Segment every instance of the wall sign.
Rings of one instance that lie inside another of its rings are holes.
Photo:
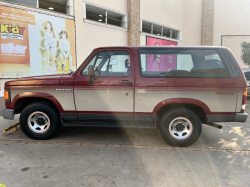
[[[0,78],[16,78],[20,77],[41,75],[63,73],[67,73],[76,70],[75,39],[75,27],[74,20],[65,19],[40,13],[2,6],[0,6]]]

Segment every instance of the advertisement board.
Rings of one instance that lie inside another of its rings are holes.
[[[0,78],[17,78],[27,76],[44,75],[48,74],[67,73],[76,69],[75,40],[75,25],[74,20],[71,20],[35,12],[12,8],[4,6],[0,6]]]
[[[177,67],[177,55],[171,55],[151,54],[147,54],[146,56],[146,60],[147,62],[146,67],[143,67],[148,71],[168,71],[172,69],[176,69]],[[178,42],[171,41],[160,39],[159,38],[147,37],[146,43],[147,41],[147,46],[177,46],[178,44]]]

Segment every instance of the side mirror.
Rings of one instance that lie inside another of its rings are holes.
[[[89,65],[88,68],[89,84],[94,84],[94,78],[95,74],[94,67],[93,65]]]

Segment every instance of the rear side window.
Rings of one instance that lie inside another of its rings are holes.
[[[140,61],[141,75],[144,77],[199,77],[203,78],[210,77],[229,77],[227,70],[224,65],[221,59],[216,50],[204,49],[144,49],[139,49],[140,57]]]
[[[250,72],[246,72],[244,73],[247,80],[250,80]]]

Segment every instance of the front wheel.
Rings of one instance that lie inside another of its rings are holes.
[[[173,146],[177,146],[182,147],[188,146],[194,143],[199,137],[201,133],[202,128],[200,119],[199,118],[194,112],[186,108],[182,109],[177,108],[170,110],[169,110],[165,112],[165,114],[160,117],[159,122],[159,129],[163,139],[169,144]]]
[[[59,131],[60,127],[60,121],[59,116],[54,107],[48,103],[44,102],[36,102],[27,106],[22,112],[20,116],[20,126],[25,135],[33,139],[43,140],[46,139],[53,137]]]

